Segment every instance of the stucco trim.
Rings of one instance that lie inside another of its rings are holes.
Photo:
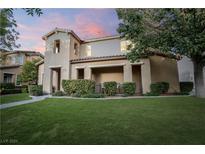
[[[105,67],[109,67],[122,66],[127,65],[124,63],[121,63],[117,64],[112,64],[98,65],[93,65],[87,66],[90,68],[96,68]]]
[[[77,66],[74,68],[79,69],[84,69],[86,67],[84,66]]]
[[[2,65],[4,66],[0,66],[0,70],[1,69],[14,68],[22,66],[23,65]]]
[[[143,62],[138,62],[134,63],[131,63],[131,65],[143,65],[145,63]]]
[[[62,65],[59,65],[55,66],[49,66],[49,68],[57,68],[62,67]]]

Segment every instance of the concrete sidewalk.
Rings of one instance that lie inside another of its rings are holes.
[[[49,95],[46,95],[42,96],[36,96],[38,97],[32,96],[32,99],[30,100],[19,101],[10,103],[2,104],[0,105],[0,109],[3,109],[12,107],[25,104],[28,104],[40,101],[45,99],[46,98],[51,97]]]

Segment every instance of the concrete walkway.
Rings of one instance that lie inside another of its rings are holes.
[[[25,104],[28,104],[40,101],[45,99],[46,98],[51,97],[49,95],[45,95],[43,96],[39,96],[35,97],[37,96],[32,96],[32,99],[30,100],[19,101],[10,103],[2,104],[0,105],[0,109],[3,109],[12,107]]]

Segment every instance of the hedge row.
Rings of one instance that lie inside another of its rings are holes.
[[[84,95],[85,96],[93,97],[94,94],[96,98],[97,97],[102,97],[95,94],[95,82],[91,80],[79,79],[77,80],[63,80],[62,82],[62,86],[64,90],[64,92],[68,95],[70,95],[76,97],[80,97]],[[117,90],[117,82],[113,81],[109,82],[104,82],[104,93],[109,96],[112,96],[116,94]],[[123,83],[122,87],[125,95],[134,95],[136,90],[136,87],[135,82],[127,82]]]
[[[91,93],[94,93],[95,89],[95,82],[91,80],[79,79],[77,80],[63,80],[62,82],[62,86],[66,94],[71,95],[76,94],[74,93],[79,93],[79,95],[83,95]]]

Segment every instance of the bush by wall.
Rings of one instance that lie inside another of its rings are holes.
[[[66,94],[71,95],[76,94],[74,93],[79,93],[81,95],[92,93],[95,91],[95,82],[91,80],[81,79],[77,79],[79,80],[63,80],[62,82],[62,86]]]
[[[15,84],[13,83],[0,83],[0,87],[1,91],[3,89],[15,89]]]
[[[168,92],[169,87],[169,83],[165,82],[156,82],[158,83],[153,83],[150,85],[151,93],[154,94],[158,95],[164,93]]]
[[[42,85],[29,85],[29,91],[30,95],[34,96],[38,96],[43,95]]]
[[[21,93],[23,91],[20,89],[1,89],[0,92],[0,94],[4,95],[7,94],[12,94]]]
[[[116,94],[117,88],[117,83],[114,81],[110,81],[112,82],[104,82],[105,92],[108,96],[112,96]]]
[[[65,95],[64,92],[60,91],[57,91],[51,95],[56,96],[64,96]]]
[[[5,94],[12,94],[21,93],[21,87],[15,87],[15,84],[13,83],[1,83],[0,86],[0,94],[4,95]]]
[[[134,95],[136,90],[136,83],[134,82],[125,82],[125,84],[124,82],[122,86],[124,94],[127,95]]]
[[[193,82],[180,82],[180,91],[186,93],[188,93],[192,91],[193,89]]]
[[[167,82],[160,82],[160,83],[162,86],[162,93],[167,93],[169,89],[169,83]]]

